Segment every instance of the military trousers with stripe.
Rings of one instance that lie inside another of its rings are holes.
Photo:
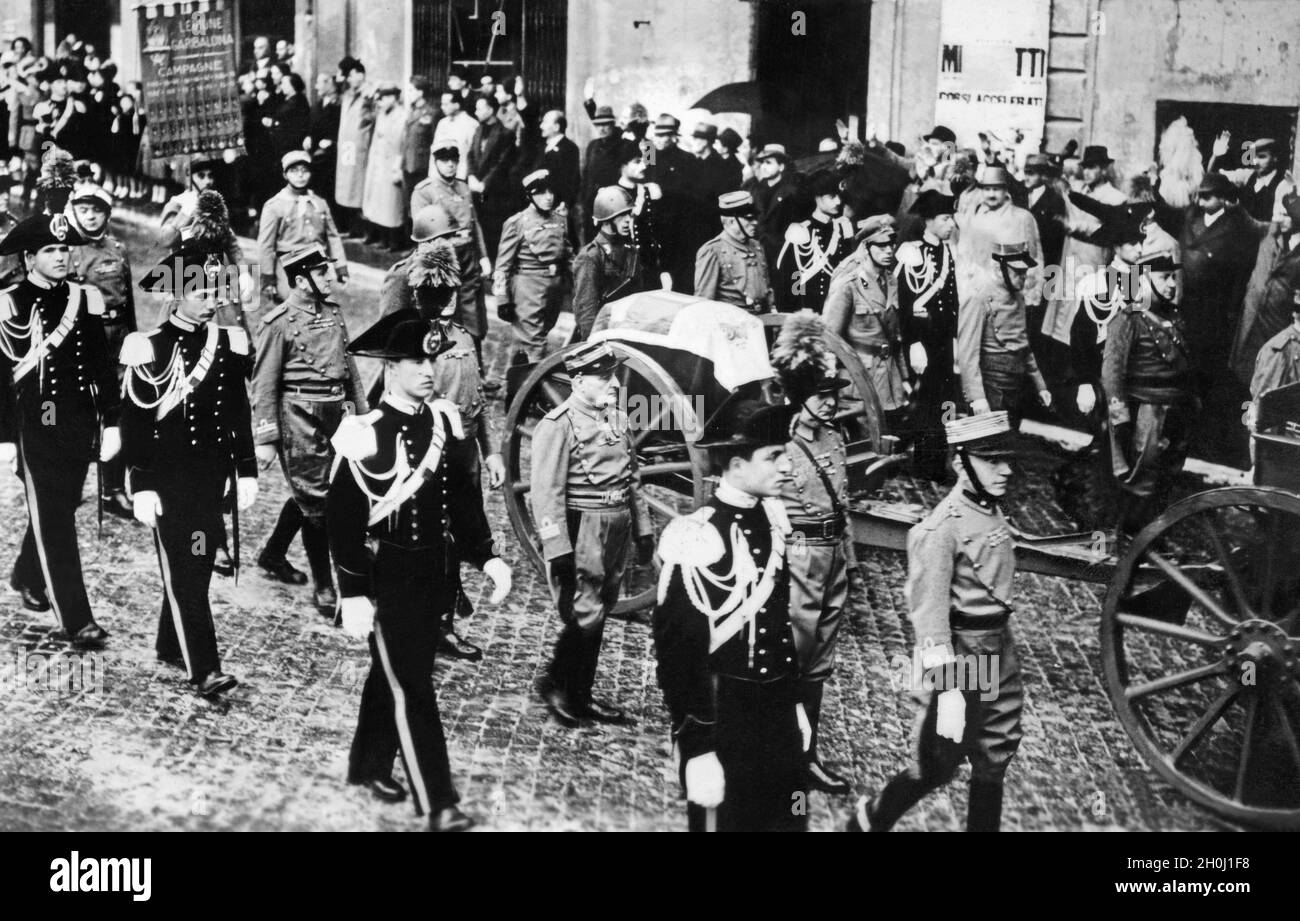
[[[84,582],[75,519],[97,437],[98,421],[92,406],[79,400],[55,402],[50,418],[20,418],[18,442],[19,468],[28,508],[28,525],[12,575],[13,584],[30,588],[46,587],[56,617],[65,631],[77,632],[94,620]]]
[[[350,753],[348,781],[356,784],[391,776],[395,754],[401,756],[417,814],[433,814],[458,802],[459,797],[452,782],[449,759],[432,675],[441,619],[456,600],[455,561],[451,561],[451,573],[440,549],[423,548],[408,549],[380,541],[373,568],[375,619],[370,641],[371,668],[363,688],[358,722]]]
[[[211,672],[221,670],[209,593],[216,551],[225,541],[225,526],[222,511],[227,479],[233,476],[233,464],[222,452],[206,452],[169,464],[159,464],[161,475],[154,485],[162,508],[153,534],[164,588],[156,645],[157,655],[163,659],[182,658],[191,682],[197,682]]]

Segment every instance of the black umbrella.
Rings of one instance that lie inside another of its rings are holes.
[[[792,117],[800,111],[801,102],[797,94],[782,85],[760,81],[744,81],[725,85],[712,90],[694,104],[693,108],[703,109],[715,114],[732,113],[749,115],[751,120],[751,135],[758,146],[770,142],[781,142],[792,136]]]

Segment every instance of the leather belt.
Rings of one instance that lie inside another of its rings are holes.
[[[867,343],[858,346],[859,351],[881,358],[886,358],[891,357],[899,353],[901,346],[897,343]]]
[[[990,615],[983,615],[973,616],[957,610],[951,610],[950,615],[950,625],[952,629],[965,630],[996,630],[1005,627],[1009,621],[1010,611],[1005,611]]]
[[[343,383],[336,384],[325,384],[301,386],[285,386],[284,391],[286,396],[317,400],[335,399],[342,400],[346,395]]]
[[[796,535],[801,534],[805,540],[840,540],[846,532],[846,518],[841,514],[820,518],[790,518],[790,523],[792,530]]]
[[[619,508],[624,507],[629,503],[630,491],[627,486],[603,490],[569,490],[566,495],[566,507],[575,510],[586,510],[606,508]]]

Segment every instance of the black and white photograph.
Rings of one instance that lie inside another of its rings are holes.
[[[110,884],[77,835],[126,832],[1034,832],[1300,832],[1300,193],[1293,168],[1300,116],[1300,3],[1274,0],[6,0],[0,13],[0,748],[0,831],[61,833],[48,889],[85,893]],[[1250,861],[1238,846],[1174,850],[1150,838],[1096,872],[1106,892],[1141,879],[1180,894],[1251,892]]]

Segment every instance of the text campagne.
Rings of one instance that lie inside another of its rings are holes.
[[[50,888],[54,892],[130,892],[134,901],[149,901],[151,894],[151,858],[101,858],[81,857],[78,851],[72,851],[69,858],[55,858],[50,865],[51,871]]]

